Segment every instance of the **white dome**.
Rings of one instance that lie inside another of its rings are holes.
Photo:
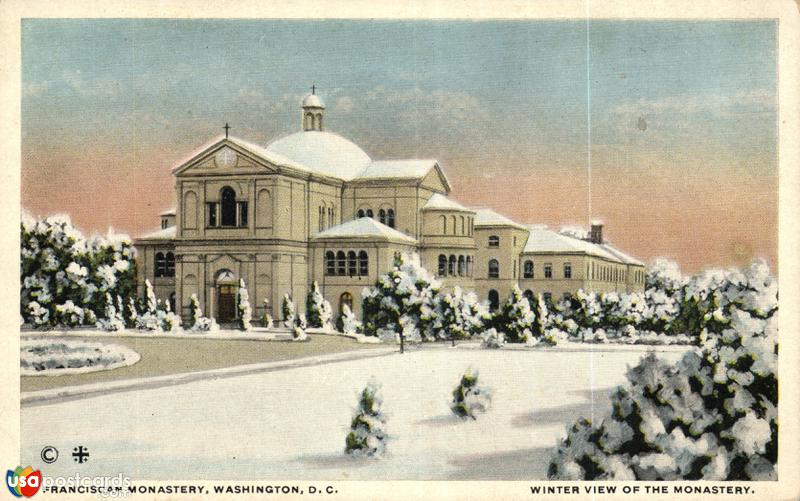
[[[302,131],[277,139],[267,146],[268,151],[281,155],[318,173],[344,180],[351,180],[364,170],[371,162],[370,158],[362,149],[352,142],[336,134],[322,131]]]
[[[302,107],[310,107],[325,108],[325,106],[321,99],[315,94],[309,94],[303,99],[302,103]]]

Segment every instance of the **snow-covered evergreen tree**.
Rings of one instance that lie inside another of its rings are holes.
[[[452,412],[459,417],[463,419],[469,418],[476,419],[478,414],[485,412],[491,407],[491,394],[489,390],[479,385],[479,372],[468,369],[462,376],[458,385],[452,393],[453,399],[450,405]]]
[[[360,334],[363,330],[362,324],[356,317],[351,310],[349,306],[346,304],[342,306],[342,332],[349,335]]]
[[[358,407],[351,422],[351,429],[346,438],[345,451],[348,455],[377,457],[382,456],[386,450],[387,434],[385,430],[386,424],[386,419],[381,409],[383,403],[379,388],[375,382],[371,381],[360,393]]]
[[[423,311],[435,310],[434,297],[438,294],[440,286],[420,264],[418,255],[401,254],[395,261],[393,269],[379,277],[374,287],[364,289],[362,293],[364,329],[366,335],[376,335],[379,329],[390,329],[398,332],[404,341],[418,341],[422,339],[422,332],[428,331],[430,327],[424,323],[433,317],[427,316],[423,317]]]
[[[498,333],[495,328],[490,328],[481,334],[480,336],[482,340],[482,347],[490,349],[497,349],[502,348],[505,344],[505,337],[503,333]]]
[[[191,330],[200,332],[215,331],[219,331],[219,326],[214,318],[210,318],[203,316],[201,306],[197,296],[194,292],[190,298],[190,302],[192,323]]]
[[[238,326],[239,330],[248,331],[252,328],[251,322],[252,316],[252,311],[249,300],[249,296],[244,279],[240,279],[237,297]]]
[[[283,318],[284,327],[292,329],[295,324],[296,314],[296,310],[295,305],[290,295],[287,292],[283,297],[282,301],[281,310]]]
[[[118,310],[110,294],[106,292],[106,304],[104,310],[104,317],[98,320],[98,327],[103,330],[108,331],[119,331],[125,329],[125,323],[122,312]]]
[[[163,308],[159,308],[157,314],[161,326],[161,330],[165,332],[177,332],[181,329],[182,320],[178,315],[171,311],[170,303],[166,302]]]
[[[138,330],[157,331],[162,330],[162,323],[159,317],[159,305],[152,285],[149,280],[145,280],[145,303],[143,311],[139,312],[136,318],[136,326]]]
[[[712,284],[721,293],[704,307],[720,318],[702,328],[700,352],[688,351],[677,364],[665,363],[652,354],[628,371],[628,385],[620,387],[611,394],[612,410],[596,424],[583,418],[573,425],[552,460],[548,475],[554,479],[645,479],[768,480],[776,478],[778,393],[777,388],[777,287],[764,262],[757,262],[743,272],[729,271],[724,278],[707,276],[694,285],[701,303],[709,300],[712,287],[701,284]]]
[[[545,301],[541,293],[537,293],[535,301],[535,318],[532,327],[532,338],[548,344],[556,344],[557,338],[552,336],[548,336],[547,332],[550,326],[549,312]]]
[[[331,320],[332,318],[332,311],[330,303],[323,296],[316,281],[314,281],[310,290],[307,295],[306,303],[307,317],[309,327],[316,328],[324,328],[328,329],[332,328]]]
[[[535,319],[535,315],[531,309],[530,303],[517,285],[514,285],[509,296],[496,315],[493,321],[497,329],[505,334],[505,342],[518,343],[526,342],[533,337],[533,327]]]
[[[460,287],[456,286],[452,293],[443,294],[439,293],[434,298],[433,305],[424,305],[422,312],[422,319],[427,328],[426,336],[429,338],[454,340],[461,339],[467,339],[483,331],[484,326],[490,322],[492,317],[486,305],[478,301],[477,297],[474,292],[465,293]]]

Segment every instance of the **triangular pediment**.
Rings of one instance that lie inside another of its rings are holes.
[[[431,170],[425,175],[420,184],[422,186],[445,195],[449,194],[451,187],[443,171],[437,162]]]
[[[278,168],[260,147],[248,144],[243,141],[233,138],[219,138],[195,151],[191,156],[177,164],[172,171],[175,176],[215,175],[228,174],[263,173],[276,172]]]

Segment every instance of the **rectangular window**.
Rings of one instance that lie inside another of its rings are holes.
[[[217,203],[207,203],[208,209],[208,227],[217,227]]]
[[[572,276],[572,272],[571,263],[566,263],[565,262],[563,272],[564,270],[564,278],[569,280]]]
[[[550,279],[548,278],[552,278],[552,264],[550,263],[545,263],[544,266],[544,277]]]
[[[248,202],[244,201],[239,201],[241,202],[237,202],[239,215],[239,227],[246,227],[248,224]]]
[[[489,236],[488,241],[488,247],[499,247],[500,241],[500,240],[499,236],[496,236],[492,235],[494,236]]]

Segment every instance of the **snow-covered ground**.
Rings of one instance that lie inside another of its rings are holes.
[[[552,448],[578,416],[599,418],[608,408],[608,392],[623,381],[627,366],[636,363],[649,347],[616,349],[596,345],[573,351],[464,349],[438,346],[410,350],[405,354],[314,366],[69,401],[22,409],[23,464],[39,464],[40,449],[49,444],[64,452],[64,459],[46,467],[47,475],[68,475],[78,471],[85,475],[129,475],[133,480],[177,479],[405,479],[490,479],[521,480],[545,478]],[[372,376],[381,384],[390,439],[387,456],[380,459],[355,459],[344,456],[344,443],[358,394]],[[475,421],[460,421],[448,409],[452,391],[468,366],[479,370],[481,383],[493,389],[492,408]],[[66,453],[80,444],[90,449],[91,459],[78,467]],[[655,348],[660,355],[672,362],[680,357],[681,350]]]

